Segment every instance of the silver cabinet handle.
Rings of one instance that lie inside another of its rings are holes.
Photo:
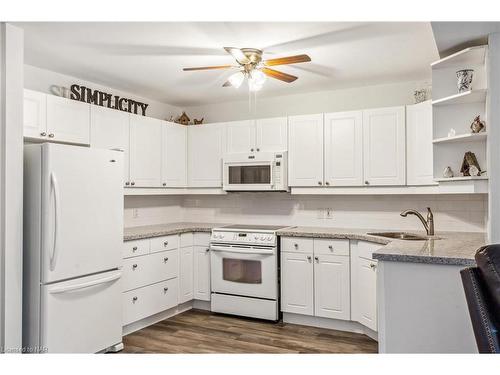
[[[124,152],[124,149],[118,148],[111,148],[110,150],[114,151],[123,152]]]
[[[205,252],[207,253],[211,250],[209,248],[206,248]]]
[[[311,256],[307,256],[307,259],[310,263],[312,259],[312,257]]]
[[[316,256],[314,258],[316,262],[319,262],[319,258],[320,257]]]
[[[167,257],[166,257],[163,259],[164,263],[167,263],[169,258]]]
[[[163,290],[165,294],[168,290],[168,287],[164,287]]]
[[[133,252],[137,251],[137,246],[134,246],[132,249]]]
[[[131,182],[131,185],[135,185],[135,182]]]
[[[254,148],[251,148],[251,152],[255,151],[254,150]]]
[[[125,182],[125,185],[128,186],[130,185],[130,182],[126,181],[128,182]]]
[[[297,250],[298,248],[298,243],[294,243],[294,246]]]
[[[60,206],[59,189],[59,185],[55,173],[51,171],[50,178],[50,183],[53,189],[54,195],[54,213],[55,217],[54,224],[53,244],[52,253],[50,259],[50,270],[54,271],[56,265],[56,261],[58,256],[58,245],[60,226]]]
[[[137,295],[136,297],[135,295],[132,299],[133,303],[135,303],[138,299]]]
[[[372,269],[376,269],[376,264],[372,263],[370,265],[371,270]]]
[[[318,181],[318,185],[322,185],[322,182],[320,181]]]
[[[137,264],[133,264],[132,267],[133,270],[137,269],[138,265]]]
[[[45,137],[47,134],[46,132],[41,132],[40,135],[41,136]]]
[[[326,183],[325,181],[325,185],[327,185],[327,186],[331,184],[327,181]]]
[[[167,184],[165,182],[161,185],[166,186]]]
[[[365,182],[365,185],[369,185],[369,181],[367,179]]]
[[[51,133],[48,135],[50,138],[54,138],[54,135],[55,134]]]
[[[259,152],[260,150],[260,148],[256,148],[256,151]]]
[[[333,247],[334,246],[330,245],[328,247],[330,251],[333,251]]]
[[[166,241],[163,243],[164,247],[168,246],[168,241]]]

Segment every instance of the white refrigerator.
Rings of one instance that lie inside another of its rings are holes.
[[[123,152],[58,144],[44,144],[25,145],[24,160],[24,231],[23,280],[23,347],[26,352],[91,353],[122,348],[121,269],[122,265],[121,250],[123,239]]]

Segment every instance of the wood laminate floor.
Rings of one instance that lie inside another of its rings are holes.
[[[193,309],[123,337],[125,347],[122,353],[376,353],[378,349],[377,342],[361,334],[283,323],[272,323],[258,320],[215,314],[209,312]]]

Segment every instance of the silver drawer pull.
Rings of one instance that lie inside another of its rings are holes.
[[[133,271],[134,270],[139,266],[137,264],[133,264],[132,267]]]
[[[315,256],[314,258],[316,262],[319,262],[319,257]]]
[[[310,263],[312,259],[312,257],[311,256],[307,256],[307,259]]]
[[[334,246],[330,245],[328,247],[330,251],[333,251],[333,247]]]
[[[296,242],[294,245],[295,248],[298,248],[298,244]]]
[[[133,252],[137,251],[137,246],[134,246],[132,249]]]
[[[165,247],[168,246],[168,241],[165,241],[163,244]]]
[[[132,299],[133,303],[135,303],[138,299],[137,295],[136,297],[135,295]]]
[[[210,250],[210,248],[206,248],[205,252],[208,253]]]
[[[168,290],[168,287],[164,287],[163,290],[165,294]]]
[[[166,257],[163,259],[164,263],[167,263],[169,258],[167,257]]]
[[[372,263],[371,262],[370,267],[371,269],[375,269],[376,268],[376,264]]]

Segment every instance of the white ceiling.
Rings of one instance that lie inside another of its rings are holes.
[[[183,72],[182,67],[230,64],[235,61],[221,48],[227,46],[260,48],[264,50],[264,59],[306,53],[311,56],[312,62],[275,68],[300,77],[291,84],[269,79],[259,95],[270,96],[401,81],[430,79],[429,63],[439,58],[429,23],[225,23],[221,22],[199,23],[18,23],[25,31],[25,59],[26,63],[178,106],[194,105],[247,98],[248,94],[243,85],[239,90],[221,87],[231,72],[222,70]]]

